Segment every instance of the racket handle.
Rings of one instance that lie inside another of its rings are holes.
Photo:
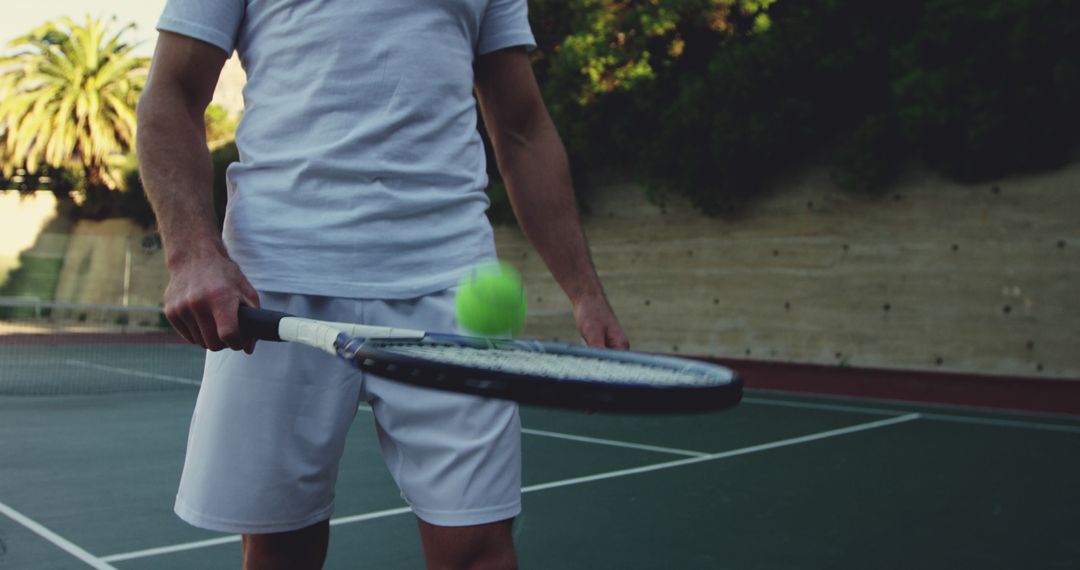
[[[248,338],[271,341],[281,341],[279,330],[279,324],[282,318],[290,316],[286,313],[262,309],[258,309],[241,305],[238,312],[241,333]]]

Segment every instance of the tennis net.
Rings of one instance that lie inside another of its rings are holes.
[[[169,326],[160,308],[42,302],[33,299],[0,299],[0,395],[66,395],[169,390],[194,390],[198,386],[204,359],[204,350],[185,343]]]

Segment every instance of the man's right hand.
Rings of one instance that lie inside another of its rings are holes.
[[[249,354],[254,350],[255,340],[244,338],[240,333],[237,313],[240,304],[256,307],[260,307],[258,294],[234,262],[222,253],[215,252],[205,255],[188,257],[182,261],[170,263],[170,280],[164,295],[164,310],[166,317],[181,336],[190,342],[213,351],[224,349],[243,350]]]

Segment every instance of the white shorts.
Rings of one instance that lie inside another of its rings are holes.
[[[208,354],[202,384],[192,420],[185,463],[174,511],[184,520],[200,528],[233,533],[268,533],[299,529],[329,518],[334,508],[334,487],[348,429],[362,402],[372,407],[383,459],[407,503],[421,520],[444,527],[482,524],[513,518],[520,512],[520,421],[515,403],[410,387],[360,372],[318,350],[298,345],[259,341],[253,355],[228,350]],[[262,307],[314,318],[437,331],[455,331],[452,289],[418,299],[389,301],[343,299],[261,292]]]

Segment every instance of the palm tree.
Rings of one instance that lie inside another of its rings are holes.
[[[116,20],[94,20],[87,16],[82,27],[67,17],[48,23],[9,43],[10,53],[0,59],[0,138],[0,168],[8,178],[17,168],[36,173],[41,165],[81,172],[89,195],[115,189],[121,181],[120,167],[135,141],[135,106],[145,83],[149,58],[132,56],[133,44],[126,43],[122,37],[135,26],[130,24],[113,33],[111,29]]]

